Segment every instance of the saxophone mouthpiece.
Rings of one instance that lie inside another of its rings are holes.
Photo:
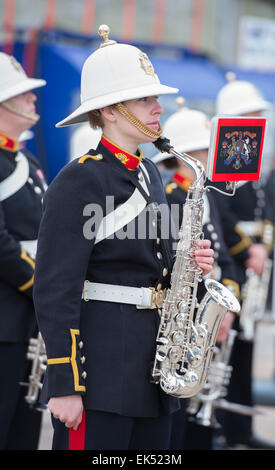
[[[153,142],[157,149],[161,152],[166,153],[170,153],[173,148],[174,147],[170,144],[170,140],[169,139],[162,136],[161,136],[154,142]]]

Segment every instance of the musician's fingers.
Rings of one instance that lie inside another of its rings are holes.
[[[211,241],[206,239],[202,239],[204,240],[199,240],[196,242],[196,246],[198,246],[198,247],[207,249],[211,247]]]
[[[198,249],[200,250],[195,249],[194,252],[193,252],[196,258],[198,257],[213,258],[214,256],[214,251],[211,249]]]
[[[199,266],[203,269],[209,269],[211,270],[213,266],[213,263],[207,262],[204,261],[206,260],[196,260]]]

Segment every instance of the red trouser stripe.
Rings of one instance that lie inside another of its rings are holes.
[[[69,430],[69,449],[67,450],[85,450],[85,410],[84,411],[83,409],[82,420],[77,430],[73,430],[71,427]]]

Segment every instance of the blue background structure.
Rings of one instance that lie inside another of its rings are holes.
[[[98,46],[101,41],[99,37],[86,37],[56,30],[40,33],[36,46],[36,58],[33,76],[43,78],[47,81],[47,86],[37,90],[38,102],[37,100],[38,110],[41,116],[40,121],[33,129],[34,137],[26,143],[27,148],[35,154],[40,161],[49,183],[70,159],[70,140],[72,131],[77,127],[75,126],[56,128],[55,124],[71,113],[80,103],[80,91],[81,69],[85,60]],[[200,54],[196,54],[177,46],[155,46],[151,44],[135,43],[135,45],[148,54],[161,81],[167,85],[179,88],[179,94],[187,100],[213,103],[213,111],[217,93],[226,82],[225,76],[227,71],[233,71],[238,79],[248,80],[255,84],[269,102],[275,103],[275,74],[248,70],[243,70],[233,66],[225,69],[211,58]],[[21,63],[26,44],[19,41],[14,44],[14,55]],[[170,96],[170,112],[176,111],[175,96],[172,104]]]

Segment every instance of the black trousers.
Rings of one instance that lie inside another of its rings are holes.
[[[0,343],[0,439],[0,450],[36,450],[38,447],[41,423],[42,413],[32,408],[26,403],[24,398],[27,392],[27,388],[20,385],[20,382],[26,382],[31,368],[31,361],[26,359],[27,344],[21,343]]]
[[[171,444],[170,446],[171,450],[212,450],[213,428],[200,425],[195,422],[187,412],[188,399],[181,399],[181,408],[172,415],[172,421]]]
[[[253,350],[253,341],[245,341],[237,337],[235,341],[232,353],[232,357],[230,362],[233,367],[233,369],[227,396],[226,399],[231,402],[248,406],[253,406],[252,383],[252,372]],[[252,416],[226,411],[217,410],[218,421],[222,424],[223,432],[226,437],[238,440],[239,437],[248,436],[252,434],[253,423],[252,422]]]
[[[171,416],[166,416],[155,418],[136,418],[121,416],[113,413],[109,413],[100,411],[86,410],[85,417],[81,425],[77,431],[68,430],[63,423],[52,417],[54,432],[52,450],[154,450],[169,450],[170,443],[171,423]],[[79,442],[79,446],[74,444]]]

